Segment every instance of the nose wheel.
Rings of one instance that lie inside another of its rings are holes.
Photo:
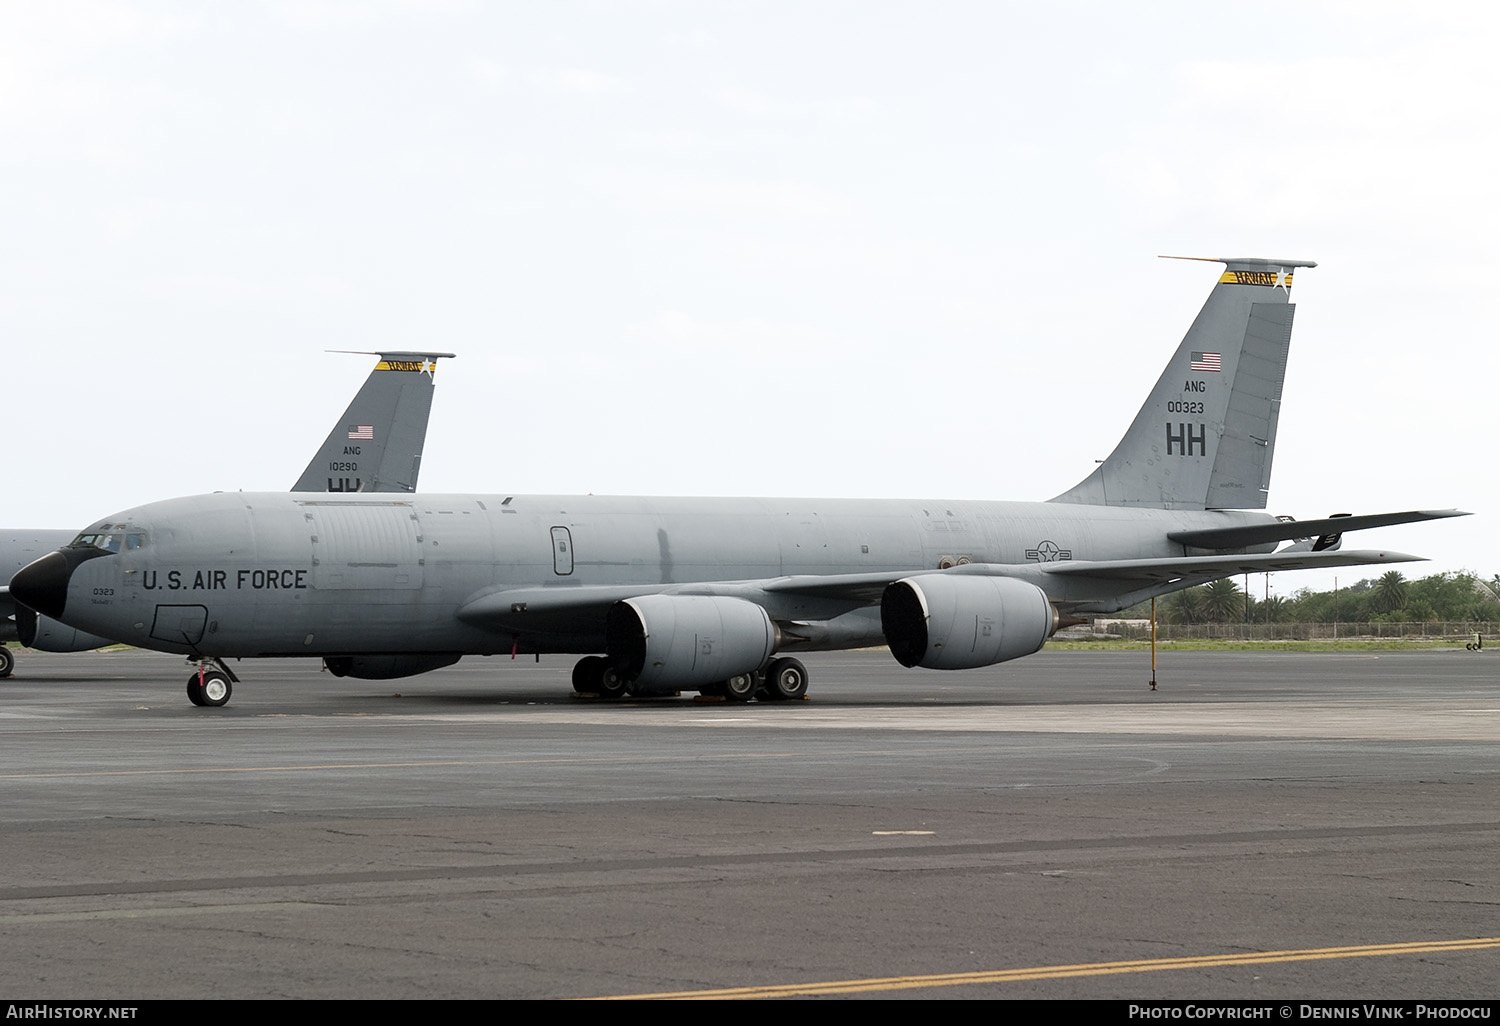
[[[213,669],[201,664],[197,671],[189,678],[186,689],[189,700],[196,706],[217,707],[225,706],[231,697],[233,678],[226,670]]]

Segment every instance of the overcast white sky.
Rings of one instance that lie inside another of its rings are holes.
[[[10,458],[0,494],[0,524],[74,528],[141,501],[219,489],[286,489],[369,370],[370,360],[324,349],[443,348],[460,354],[440,367],[421,490],[1046,499],[1086,475],[1126,428],[1219,273],[1211,265],[1155,260],[1156,253],[1317,259],[1296,277],[1297,314],[1270,511],[1298,516],[1458,506],[1478,514],[1463,521],[1361,533],[1351,543],[1431,555],[1410,574],[1465,568],[1496,573],[1495,324],[1500,176],[1500,16],[1484,5],[759,2],[97,2],[0,0],[0,339]],[[1275,589],[1329,585],[1332,574],[1277,575]]]

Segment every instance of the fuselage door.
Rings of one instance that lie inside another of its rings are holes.
[[[572,541],[569,528],[560,526],[551,528],[551,533],[554,561],[554,570],[557,575],[563,576],[570,575],[573,571],[573,562]]]
[[[150,634],[152,638],[181,645],[196,646],[202,639],[207,621],[207,608],[202,605],[176,605],[158,604]]]
[[[300,502],[312,534],[313,587],[320,590],[353,589],[414,590],[422,587],[423,569],[421,525],[410,501],[352,501],[321,499]]]

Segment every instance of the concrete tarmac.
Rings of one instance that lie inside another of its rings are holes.
[[[429,675],[384,683],[334,679],[311,661],[244,661],[230,706],[196,709],[183,694],[190,669],[178,658],[140,652],[19,655],[16,678],[0,682],[0,991],[23,998],[598,998],[750,988],[754,994],[838,993],[943,998],[1495,999],[1500,982],[1500,653],[1164,653],[1153,694],[1146,653],[1048,652],[984,671],[908,672],[880,651],[808,657],[810,701],[726,706],[683,698],[605,704],[571,697],[568,660],[471,659]]]

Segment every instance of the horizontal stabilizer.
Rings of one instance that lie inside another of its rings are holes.
[[[1210,549],[1234,549],[1286,540],[1307,538],[1350,531],[1469,515],[1463,511],[1451,509],[1401,512],[1343,517],[1174,532],[1168,533],[1169,540],[1192,547]]]

